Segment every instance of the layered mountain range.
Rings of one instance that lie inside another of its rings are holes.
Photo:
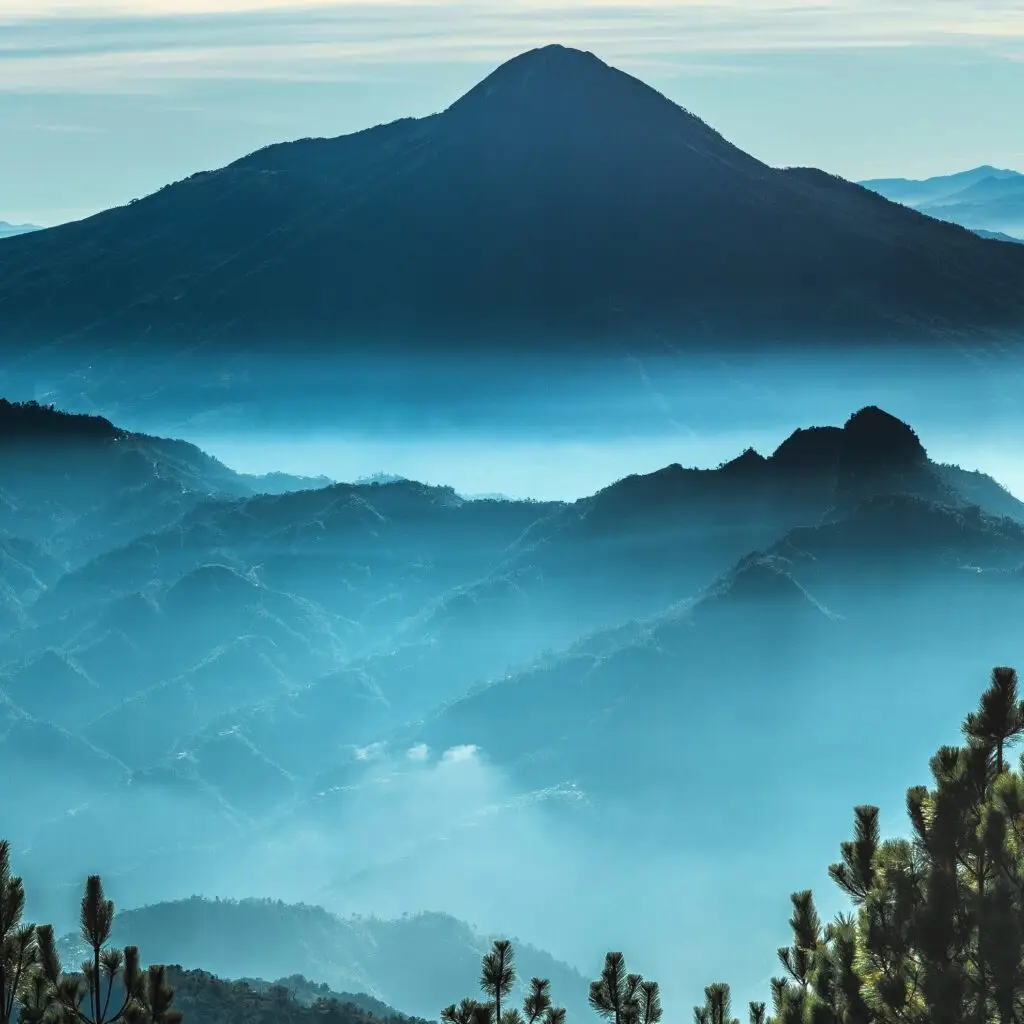
[[[193,892],[227,878],[239,843],[270,849],[380,810],[365,803],[384,775],[397,770],[397,793],[422,771],[446,771],[463,757],[481,757],[506,780],[503,801],[529,798],[585,832],[648,801],[681,809],[691,800],[680,787],[706,749],[678,747],[678,722],[707,729],[724,705],[713,680],[728,649],[732,685],[742,687],[735,736],[778,720],[800,693],[828,699],[827,662],[841,659],[843,687],[918,659],[942,686],[959,686],[955,672],[1005,649],[1024,605],[1024,505],[988,476],[932,462],[912,429],[877,408],[862,409],[841,427],[800,428],[767,457],[751,449],[716,469],[668,468],[622,480],[576,503],[464,499],[450,489],[401,480],[269,494],[190,445],[123,432],[106,421],[33,406],[5,405],[0,574],[5,612],[0,628],[0,771],[32,781],[3,793],[4,827],[50,892],[78,878],[83,857],[103,867],[131,903]],[[380,887],[455,829],[472,829],[489,796],[464,794],[410,833],[382,825],[370,854],[352,842],[327,871],[311,871],[287,891],[346,907],[338,892]],[[760,774],[764,786],[793,768],[782,754]],[[679,825],[675,813],[656,823],[666,841]],[[267,882],[254,866],[249,894]],[[728,772],[715,783],[727,800]],[[133,825],[113,838],[114,821]]]
[[[949,331],[1011,331],[1024,329],[1024,249],[987,243],[972,233],[888,202],[872,192],[812,168],[774,169],[733,146],[696,116],[589,53],[550,45],[508,61],[440,114],[386,124],[336,139],[310,139],[267,147],[218,170],[201,172],[136,202],[75,223],[4,240],[0,247],[0,336],[21,355],[34,346],[73,345],[88,353],[226,346],[232,351],[312,345],[345,352],[376,352],[383,343],[429,352],[452,346],[461,350],[693,345],[730,338],[833,341],[936,336]]]
[[[986,165],[954,174],[920,180],[896,179],[874,179],[862,182],[864,186],[893,201],[902,203],[932,217],[969,228],[981,236],[1016,242],[1024,241],[1024,173]]]
[[[36,230],[40,230],[37,226],[29,224],[15,224],[3,221],[0,221],[0,238],[12,237],[16,235],[24,234]]]

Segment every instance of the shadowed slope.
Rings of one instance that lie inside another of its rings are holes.
[[[6,338],[34,342],[70,337],[107,347],[111,342],[238,344],[316,341],[355,351],[384,340],[430,350],[446,346],[573,345],[586,336],[653,344],[656,335],[692,342],[730,332],[760,339],[777,333],[861,336],[875,332],[1024,327],[1024,250],[996,245],[883,200],[867,190],[814,170],[774,170],[732,146],[705,124],[639,81],[580,51],[553,46],[531,51],[504,64],[442,114],[400,121],[344,137],[271,146],[217,171],[198,174],[142,200],[80,222],[10,240],[0,247],[0,330]]]

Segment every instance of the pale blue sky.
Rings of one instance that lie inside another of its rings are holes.
[[[1024,5],[1017,0],[556,0],[413,2],[306,0],[0,0],[0,220],[54,223],[126,201],[200,169],[217,167],[266,143],[311,135],[337,135],[405,115],[421,115],[443,108],[503,60],[535,45],[553,42],[581,46],[645,80],[704,118],[737,144],[772,164],[813,164],[851,178],[944,173],[982,163],[1024,168],[1020,113],[1024,106]]]

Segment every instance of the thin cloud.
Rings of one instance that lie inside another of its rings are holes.
[[[106,134],[106,129],[96,127],[87,125],[75,124],[38,124],[30,126],[35,130],[64,134]]]
[[[786,0],[650,0],[634,6],[619,0],[587,0],[583,3],[518,0],[500,7],[480,3],[356,0],[289,3],[273,0],[112,0],[8,0],[0,17],[0,89],[40,91],[134,89],[147,92],[161,82],[225,79],[345,81],[375,78],[392,65],[415,73],[416,66],[496,63],[541,42],[558,41],[587,48],[638,73],[693,61],[722,69],[729,57],[794,51],[931,46],[985,48],[1008,56],[1019,54],[1024,38],[1024,6],[995,0],[934,0],[928,3],[887,4],[877,0],[835,0],[827,3]]]

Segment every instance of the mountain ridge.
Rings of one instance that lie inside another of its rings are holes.
[[[1008,643],[1024,610],[1024,506],[989,477],[935,464],[914,428],[878,407],[867,405],[839,425],[796,429],[764,456],[750,448],[714,469],[669,468],[623,479],[578,502],[467,501],[450,488],[405,481],[333,485],[281,495],[213,494],[132,540],[111,529],[102,553],[78,566],[49,564],[32,546],[8,540],[9,597],[21,615],[0,631],[0,773],[13,777],[31,764],[33,783],[5,803],[5,816],[41,900],[57,902],[84,859],[100,865],[120,905],[149,904],[158,879],[162,898],[266,892],[345,909],[372,907],[388,914],[445,907],[470,920],[498,921],[464,901],[497,855],[508,878],[518,878],[514,842],[553,836],[551,874],[561,871],[560,849],[602,851],[613,834],[658,856],[684,856],[703,857],[714,822],[752,792],[762,842],[780,843],[768,788],[800,777],[798,750],[774,750],[777,729],[796,726],[814,758],[842,738],[812,726],[820,702],[844,699],[852,716],[947,686],[980,645]],[[70,457],[58,435],[35,446],[38,465],[56,470],[35,483],[40,496],[59,492]],[[542,926],[560,933],[548,945],[568,957],[570,923],[584,910],[565,895]],[[235,973],[285,975],[292,969],[351,991],[321,970],[297,964],[239,966]],[[912,667],[900,692],[877,693],[895,663]],[[290,850],[305,856],[302,875],[284,878],[277,873]],[[720,744],[722,691],[731,692],[728,746]],[[748,783],[734,792],[725,785],[728,760]],[[49,544],[60,523],[40,518],[40,544]],[[513,927],[532,938],[547,934],[521,915]],[[185,959],[145,940],[143,948],[164,961]],[[193,964],[226,973],[228,965],[198,954]],[[122,442],[102,441],[105,457],[117,459]],[[110,821],[131,821],[112,843]]]
[[[490,938],[448,914],[425,912],[390,920],[369,916],[342,916],[316,906],[263,899],[218,900],[196,897],[119,911],[114,928],[114,942],[136,944],[155,962],[179,964],[190,969],[205,961],[205,969],[221,977],[301,975],[336,990],[354,991],[392,1007],[398,1015],[433,1020],[450,999],[446,993],[476,989],[480,956],[489,948]],[[515,940],[520,977],[514,992],[521,1002],[531,975],[549,978],[562,1003],[580,1016],[585,1009],[587,982],[578,971],[541,950]],[[80,959],[80,938],[71,933],[61,940],[62,956],[72,963]],[[415,950],[427,963],[410,967],[408,954]]]
[[[16,224],[0,220],[0,239],[7,238],[43,229],[37,225],[25,223]]]
[[[1024,241],[1024,174],[1013,170],[999,169],[987,165],[955,174],[920,180],[896,179],[876,179],[860,182],[863,186],[893,201],[899,202],[934,218],[966,227],[983,237],[1016,242]]]
[[[368,340],[421,350],[616,347],[627,331],[637,347],[745,338],[845,338],[940,337],[943,331],[996,332],[1024,330],[1024,250],[992,245],[957,227],[934,222],[820,171],[773,169],[742,152],[680,106],[593,56],[549,46],[512,59],[439,115],[398,121],[337,139],[278,144],[94,218],[10,240],[0,251],[0,332],[23,344],[120,345],[273,348],[286,334],[294,344],[365,353]]]

